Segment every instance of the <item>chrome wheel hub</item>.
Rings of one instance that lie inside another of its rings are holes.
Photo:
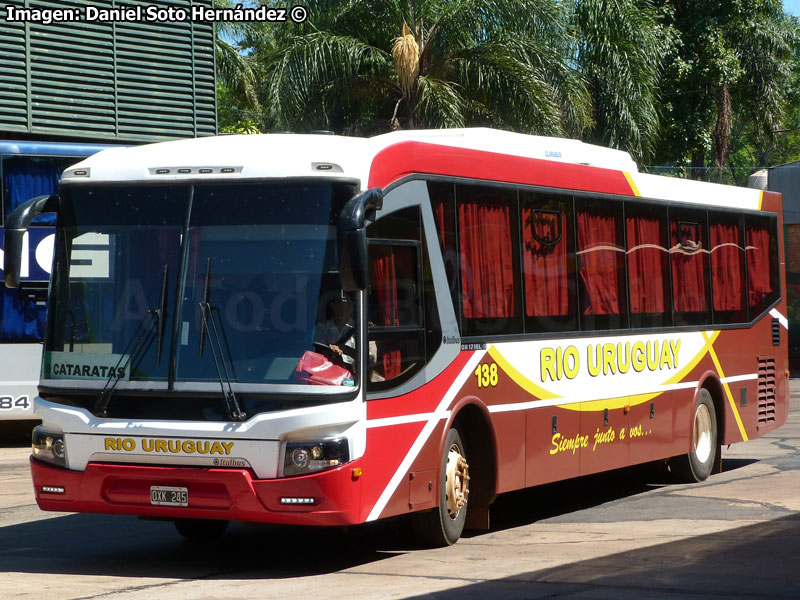
[[[693,440],[695,456],[702,463],[707,462],[713,450],[712,445],[712,425],[710,412],[708,408],[705,404],[700,404],[697,408],[694,419],[694,423]]]
[[[457,445],[452,445],[449,450],[446,471],[446,478],[445,487],[447,511],[451,519],[455,519],[461,509],[466,504],[469,491],[469,487],[468,483],[470,478],[468,473],[469,469],[466,459],[461,455],[460,450]]]

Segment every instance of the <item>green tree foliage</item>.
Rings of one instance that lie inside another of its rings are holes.
[[[721,179],[731,151],[732,129],[736,122],[739,132],[749,132],[756,144],[770,144],[779,130],[792,62],[792,47],[797,41],[797,24],[783,14],[781,0],[654,0],[672,35],[673,44],[666,56],[666,68],[662,86],[663,112],[663,129],[656,160],[664,163],[683,164],[690,159],[694,177],[701,178],[711,156],[717,169],[717,178]]]
[[[566,4],[553,0],[520,1],[516,0],[377,0],[349,1],[313,0],[307,3],[310,16],[305,24],[276,27],[273,52],[264,54],[265,66],[262,100],[273,109],[278,127],[292,130],[327,129],[348,133],[366,133],[401,128],[489,125],[513,130],[558,135],[578,135],[590,125],[590,103],[586,86],[574,66],[564,59],[564,49],[574,47]]]
[[[662,58],[672,42],[670,34],[659,21],[650,0],[579,0],[573,4],[573,17],[579,41],[577,59],[577,64],[590,91],[595,119],[595,124],[585,136],[588,141],[628,150],[637,158],[651,156],[655,149],[659,132],[658,87],[660,83]]]
[[[309,0],[309,20],[302,24],[282,23],[273,27],[271,38],[249,36],[238,48],[247,48],[247,62],[239,73],[248,78],[247,66],[259,78],[258,101],[275,129],[299,131],[326,129],[340,133],[367,135],[399,128],[489,126],[530,133],[577,137],[630,150],[637,158],[651,153],[657,131],[656,94],[665,39],[648,0]],[[236,86],[236,78],[224,77],[220,87],[239,115],[255,105],[249,86]]]
[[[259,66],[252,52],[252,48],[268,45],[271,39],[269,27],[266,23],[235,21],[220,21],[215,24],[215,61],[217,85],[218,120],[220,132],[236,132],[244,130],[250,133],[257,129],[264,119],[264,113],[258,99],[257,90],[259,78]],[[214,7],[219,9],[232,8],[240,3],[229,0],[214,0]]]
[[[783,114],[800,123],[800,98],[792,74],[792,49],[798,45],[797,22],[784,14],[779,0],[308,0],[309,20],[300,24],[221,24],[217,47],[220,124],[227,130],[329,130],[348,135],[370,135],[400,128],[487,126],[538,134],[574,137],[630,151],[636,159],[676,165],[693,164],[696,176],[710,163],[731,167],[787,155],[786,143],[793,135],[780,132],[794,127],[782,121]],[[231,5],[230,0],[214,0],[221,5]]]

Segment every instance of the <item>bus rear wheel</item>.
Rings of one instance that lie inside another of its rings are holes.
[[[425,544],[434,547],[440,547],[452,545],[459,539],[463,531],[468,507],[469,483],[469,468],[465,446],[457,429],[451,428],[447,435],[442,458],[439,491],[439,505],[437,509],[412,515],[412,520],[416,537]]]
[[[687,482],[700,482],[708,478],[712,471],[719,449],[717,425],[715,409],[710,393],[705,389],[700,389],[694,413],[692,431],[692,442],[689,454],[674,458],[674,471],[681,480]]]
[[[176,519],[174,524],[178,532],[189,541],[195,543],[207,543],[215,541],[222,536],[228,525],[228,520],[188,519]]]

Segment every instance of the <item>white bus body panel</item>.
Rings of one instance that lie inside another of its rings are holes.
[[[41,365],[42,347],[41,343],[8,343],[0,345],[0,421],[7,420],[28,420],[35,419],[34,412],[34,401],[36,397]]]
[[[347,437],[350,443],[350,460],[363,456],[366,443],[366,405],[360,396],[353,401],[296,409],[257,414],[244,423],[186,421],[120,420],[97,418],[86,410],[52,403],[37,397],[35,401],[35,414],[48,428],[65,433],[67,468],[82,472],[90,462],[148,464],[166,466],[191,466],[252,468],[258,479],[271,479],[280,475],[283,458],[280,451],[283,442],[320,440]]]

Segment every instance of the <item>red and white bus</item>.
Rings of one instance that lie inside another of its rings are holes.
[[[178,530],[189,538],[219,534],[229,520],[311,525],[348,525],[408,514],[421,537],[431,544],[453,544],[465,528],[488,528],[490,506],[498,493],[664,458],[685,479],[701,481],[720,468],[720,446],[757,437],[783,424],[788,414],[787,330],[780,195],[765,192],[641,174],[627,154],[571,141],[482,129],[394,132],[368,139],[290,134],[208,138],[105,151],[65,171],[58,196],[33,199],[6,222],[6,279],[15,286],[15,245],[36,213],[57,212],[58,224],[40,385],[31,463],[37,503],[44,510],[128,514],[175,520]]]

